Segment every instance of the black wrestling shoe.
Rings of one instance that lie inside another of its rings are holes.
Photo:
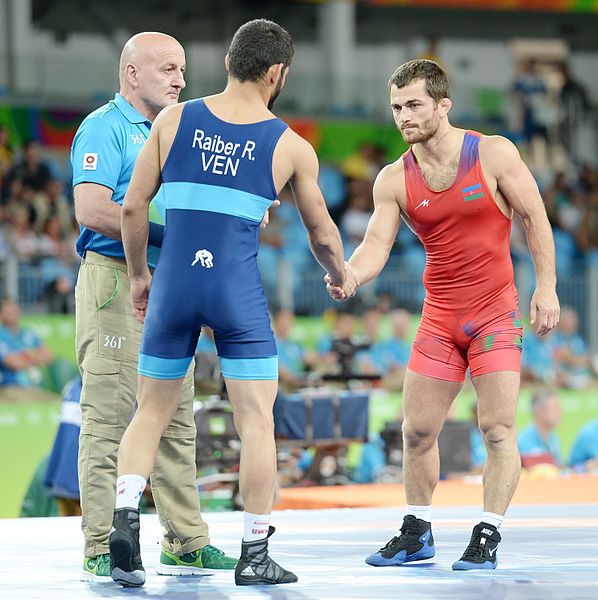
[[[468,570],[495,569],[498,563],[497,556],[497,548],[501,538],[497,528],[484,522],[481,522],[474,527],[469,544],[460,560],[451,565],[453,570]]]
[[[113,527],[109,537],[109,546],[111,559],[110,568],[110,575],[114,581],[126,587],[137,587],[143,585],[146,578],[145,571],[141,562],[139,536],[140,525],[139,516],[139,510],[128,508],[121,508],[114,510]]]
[[[241,555],[238,563],[235,569],[235,581],[236,585],[249,585],[293,583],[298,581],[297,576],[293,573],[284,569],[269,557],[268,552],[268,538],[271,537],[275,530],[274,526],[270,526],[268,536],[265,538],[249,542],[242,541],[242,546]]]
[[[407,562],[417,561],[432,558],[435,554],[434,541],[431,529],[431,524],[412,515],[406,515],[400,530],[401,534],[392,538],[385,546],[365,559],[366,563],[373,566],[399,566]]]

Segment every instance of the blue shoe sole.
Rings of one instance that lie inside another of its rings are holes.
[[[493,563],[489,561],[482,563],[473,563],[460,560],[452,564],[452,570],[460,571],[477,570],[491,570],[496,569],[497,563],[498,565],[498,560]]]
[[[385,558],[378,552],[368,556],[365,560],[366,564],[373,566],[400,566],[405,563],[429,559],[435,556],[435,550],[434,546],[426,546],[417,552],[407,556],[405,549],[399,552],[391,558]]]

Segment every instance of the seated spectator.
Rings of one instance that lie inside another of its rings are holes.
[[[553,355],[552,338],[552,333],[545,336],[538,336],[535,329],[525,331],[522,355],[522,362],[521,366],[522,378],[523,382],[541,383],[547,385],[555,385],[557,380],[556,365]]]
[[[75,266],[78,261],[76,256],[72,251],[72,247],[68,245],[65,239],[65,233],[62,229],[57,214],[47,218],[42,234],[39,239],[40,253],[41,276],[43,288],[42,294],[47,304],[50,313],[69,313],[69,303],[75,283]]]
[[[363,240],[373,209],[372,187],[370,182],[355,180],[351,180],[349,187],[349,193],[347,201],[347,207],[340,220],[339,227],[343,240],[346,255],[351,254],[354,250]]]
[[[19,324],[21,313],[19,305],[15,300],[6,297],[0,299],[0,401],[11,401],[36,400],[52,398],[55,396],[40,388],[42,381],[42,373],[39,367],[45,367],[52,362],[52,356],[48,349],[43,345],[36,333],[29,329],[21,328]]]
[[[561,465],[561,446],[558,436],[555,431],[561,420],[562,414],[559,397],[554,390],[540,390],[533,395],[531,403],[533,422],[520,432],[518,438],[518,445],[523,467],[529,467],[541,463],[547,463]]]
[[[360,341],[355,332],[355,317],[347,312],[335,313],[336,318],[333,331],[319,338],[316,343],[316,348],[318,355],[315,367],[319,374],[349,375],[356,372],[354,356],[359,346]]]
[[[574,442],[571,452],[569,463],[571,467],[581,471],[594,472],[598,472],[598,418],[586,424],[580,431]]]
[[[6,181],[11,181],[15,179],[20,179],[23,183],[25,187],[29,187],[35,192],[39,192],[44,189],[51,178],[51,172],[49,167],[42,158],[41,153],[41,145],[32,139],[23,146],[23,156],[10,170],[6,176]]]
[[[385,385],[388,389],[401,389],[410,355],[411,347],[411,343],[409,339],[409,332],[411,324],[411,314],[406,310],[402,309],[398,309],[391,312],[392,332],[392,336],[390,339],[381,341],[376,344],[375,352],[379,355],[385,377],[384,381]]]
[[[30,214],[28,209],[24,206],[14,210],[11,221],[9,241],[15,253],[20,260],[28,261],[39,257],[40,249],[40,239],[31,227]]]
[[[551,337],[551,346],[553,350],[553,356],[556,364],[557,380],[558,384],[568,388],[580,389],[586,387],[590,382],[591,377],[590,358],[586,343],[578,332],[578,316],[575,310],[569,306],[561,309],[560,321],[557,328]]]
[[[361,373],[371,375],[382,374],[383,367],[376,352],[376,346],[380,341],[379,328],[382,314],[378,307],[372,307],[365,309],[362,315],[362,320],[364,328],[364,335],[361,341],[364,345],[370,346],[357,352],[355,356],[356,369]]]
[[[359,462],[352,475],[352,480],[357,483],[368,483],[376,481],[378,476],[386,465],[385,448],[385,443],[380,434],[374,434],[362,446]]]
[[[64,194],[64,187],[62,182],[57,179],[50,179],[45,186],[44,190],[35,194],[32,199],[32,204],[35,214],[33,225],[34,230],[38,233],[42,233],[49,218],[53,217],[57,220],[61,231],[61,235],[65,235],[69,230],[71,226],[72,212],[71,205]]]
[[[56,498],[59,514],[63,516],[81,516],[81,510],[79,501],[80,497],[78,479],[78,461],[79,437],[81,422],[80,400],[81,392],[81,379],[78,377],[65,385],[59,425],[53,445],[44,479],[44,484],[52,497]]]

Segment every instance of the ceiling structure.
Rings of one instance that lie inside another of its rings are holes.
[[[197,41],[220,42],[229,40],[239,25],[252,18],[266,17],[276,21],[290,30],[296,41],[317,43],[319,34],[318,24],[320,7],[317,2],[284,0],[140,0],[134,3],[121,0],[32,0],[33,20],[36,27],[53,33],[57,40],[65,40],[73,33],[102,33],[110,37],[117,28],[129,33],[157,29],[174,34],[183,42]],[[386,42],[421,36],[434,36],[440,38],[485,39],[502,39],[522,37],[563,39],[573,50],[598,49],[598,13],[563,12],[539,12],[442,9],[407,6],[377,6],[370,2],[357,2],[356,12],[357,28],[357,43]]]

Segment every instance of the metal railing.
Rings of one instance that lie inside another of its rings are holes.
[[[0,263],[0,295],[16,298],[25,313],[57,312],[57,306],[62,311],[74,312],[74,293],[58,298],[53,293],[43,265],[35,262],[20,261],[13,255]],[[323,271],[316,267],[300,273],[294,271],[290,263],[281,259],[278,264],[276,278],[270,281],[264,280],[267,296],[272,307],[282,307],[291,309],[300,314],[319,316],[327,310],[339,308],[339,304],[333,301],[327,293],[323,281]],[[579,314],[580,332],[587,341],[593,354],[598,352],[598,264],[577,265],[577,267],[558,279],[557,289],[561,306],[572,306]],[[399,258],[389,263],[377,279],[361,289],[355,302],[357,311],[365,306],[372,304],[381,293],[392,297],[395,303],[413,312],[420,312],[424,297],[424,291],[420,275],[408,270]],[[533,271],[522,264],[516,268],[516,280],[519,292],[521,313],[524,317],[528,317],[530,300],[534,287]],[[78,267],[74,267],[72,274],[73,285]]]

